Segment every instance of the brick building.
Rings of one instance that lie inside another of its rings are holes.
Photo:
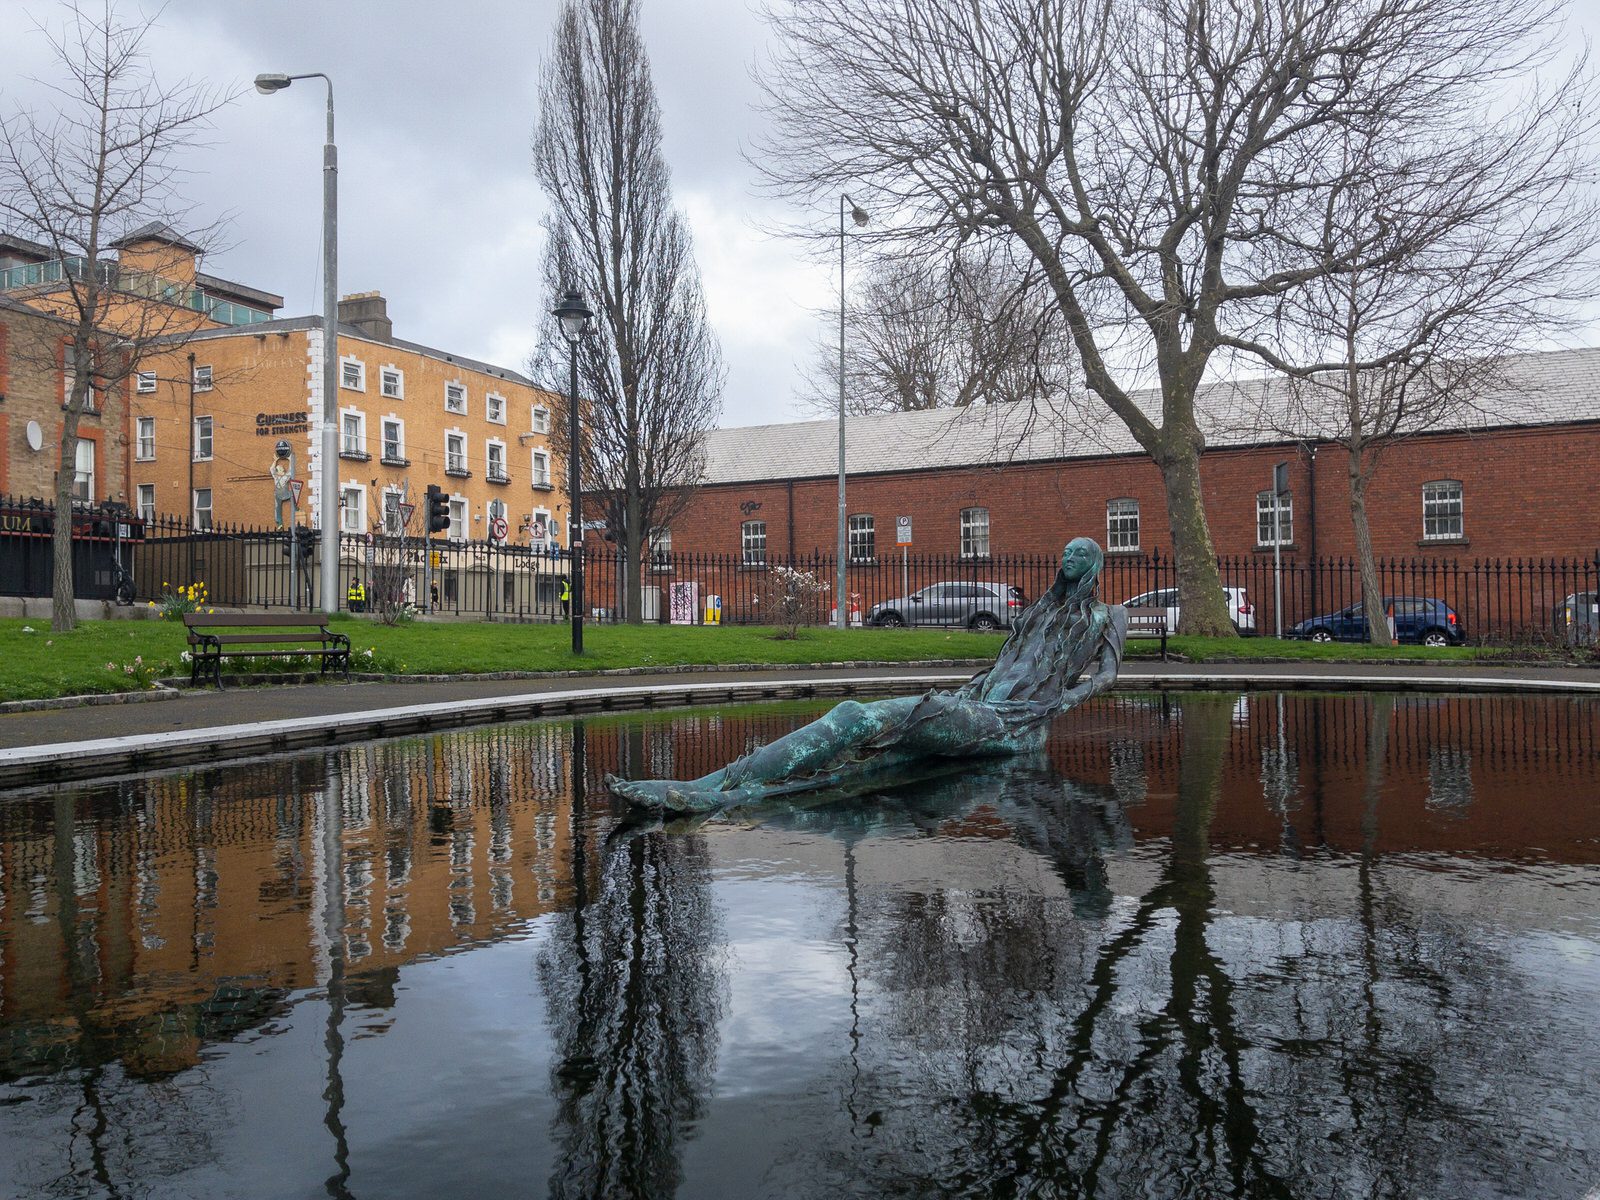
[[[1109,417],[1092,428],[996,407],[851,417],[846,426],[851,561],[871,562],[895,547],[896,517],[913,517],[914,552],[979,560],[1012,554],[1054,554],[1068,535],[1091,534],[1113,555],[1170,551],[1171,537],[1160,473],[1119,422]],[[1458,558],[1594,556],[1600,547],[1600,499],[1589,473],[1600,457],[1600,348],[1527,355],[1513,363],[1506,392],[1481,405],[1490,416],[1400,442],[1385,451],[1367,503],[1379,556],[1449,555]],[[714,431],[708,438],[704,484],[656,544],[676,550],[738,556],[746,560],[834,553],[837,515],[837,421],[825,420]],[[1272,555],[1271,487],[1273,464],[1289,461],[1292,491],[1283,520],[1283,553],[1311,558],[1354,554],[1346,457],[1340,445],[1310,431],[1302,440],[1260,436],[1253,415],[1275,403],[1268,383],[1210,384],[1200,398],[1207,444],[1200,468],[1210,528],[1219,555]]]
[[[82,422],[78,476],[83,498],[123,502],[144,516],[177,515],[203,527],[222,523],[271,527],[277,517],[271,473],[280,439],[293,448],[296,475],[305,483],[298,521],[321,523],[320,440],[316,431],[322,408],[323,327],[318,317],[279,318],[282,297],[202,272],[200,248],[163,224],[150,224],[111,244],[116,256],[93,265],[106,287],[102,325],[109,343],[130,329],[167,331],[125,384],[112,390]],[[402,496],[419,507],[427,484],[442,485],[450,497],[451,537],[487,538],[496,517],[505,517],[511,542],[549,546],[565,524],[565,493],[549,441],[555,398],[516,372],[394,337],[384,298],[376,292],[346,297],[339,303],[339,523],[345,533],[366,533],[392,523]],[[66,388],[67,286],[92,268],[83,258],[60,258],[43,245],[0,233],[0,494],[50,496]],[[26,445],[28,422],[39,425],[39,451]]]
[[[66,349],[72,332],[69,323],[0,294],[0,493],[43,498],[53,495],[60,450],[63,413],[70,386]],[[127,419],[125,388],[97,389],[92,410],[81,415],[73,494],[85,502],[125,501],[128,494],[124,437]]]

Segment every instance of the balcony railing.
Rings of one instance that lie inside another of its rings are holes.
[[[486,478],[489,483],[498,484],[507,484],[510,482],[509,477],[501,467],[491,466],[486,470]]]

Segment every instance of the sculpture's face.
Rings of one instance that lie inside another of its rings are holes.
[[[1070,582],[1077,583],[1086,576],[1096,573],[1100,567],[1101,556],[1097,545],[1088,538],[1076,538],[1067,544],[1063,551],[1061,563],[1062,572]]]

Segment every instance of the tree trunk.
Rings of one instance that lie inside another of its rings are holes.
[[[1369,643],[1388,646],[1394,644],[1383,603],[1383,592],[1372,544],[1365,499],[1365,490],[1368,480],[1363,469],[1362,455],[1359,449],[1350,449],[1349,457],[1350,509],[1362,588],[1363,605],[1367,620]]]
[[[625,498],[625,511],[622,544],[624,563],[625,612],[627,622],[636,625],[643,623],[642,587],[642,560],[647,541],[640,498],[636,493]]]
[[[53,632],[71,632],[75,627],[75,592],[72,547],[73,510],[72,493],[76,467],[77,434],[82,406],[78,392],[83,389],[87,370],[79,368],[78,379],[63,416],[62,437],[54,491],[55,514],[52,541],[52,610],[51,627]]]
[[[1169,437],[1163,439],[1176,444],[1157,458],[1164,484],[1176,566],[1180,610],[1178,633],[1208,636],[1237,637],[1223,589],[1205,511],[1199,473],[1199,450],[1196,440]]]

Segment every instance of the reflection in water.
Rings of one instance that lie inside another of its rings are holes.
[[[0,815],[0,1194],[82,1196],[538,1194],[569,1196],[814,1195],[1580,1195],[1600,1177],[1600,1090],[1589,1068],[1600,1048],[1600,815],[1596,706],[1546,698],[1199,696],[1105,698],[1063,722],[1040,757],[937,778],[862,802],[750,810],[662,828],[624,828],[596,785],[604,772],[698,774],[815,715],[808,705],[478,731],[8,800]]]

